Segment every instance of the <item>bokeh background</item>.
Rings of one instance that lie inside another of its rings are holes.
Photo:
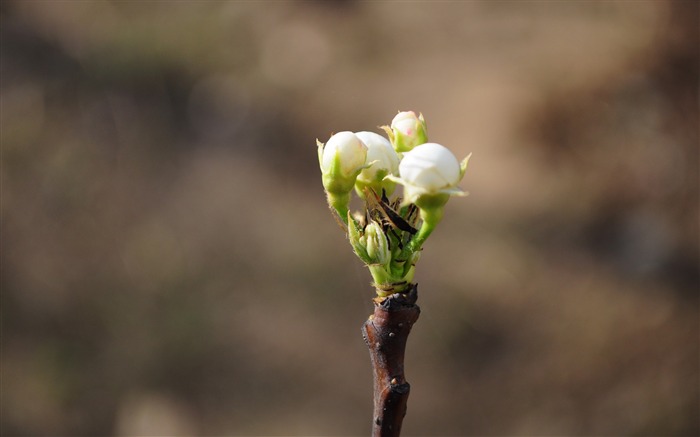
[[[417,272],[422,313],[407,346],[407,375],[412,387],[404,435],[580,436],[676,436],[700,434],[698,230],[698,2],[694,1],[440,1],[388,2],[340,1],[267,2],[239,1],[2,1],[0,10],[2,46],[2,433],[7,436],[306,435],[368,435],[371,421],[371,370],[359,328],[372,309],[370,280],[325,206],[314,142],[340,130],[376,130],[402,109],[424,113],[432,140],[449,146],[459,158],[474,153],[462,187],[472,195],[451,200],[443,223],[428,242]]]

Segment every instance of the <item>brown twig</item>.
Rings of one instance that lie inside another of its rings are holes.
[[[419,317],[420,309],[416,304],[417,298],[417,286],[413,283],[407,293],[396,293],[388,297],[375,299],[375,311],[364,324],[362,330],[364,339],[369,349],[374,376],[374,410],[372,430],[372,437],[399,437],[404,416],[405,417],[410,387],[404,376],[404,355],[407,338],[413,325]]]

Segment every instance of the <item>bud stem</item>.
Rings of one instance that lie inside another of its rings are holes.
[[[340,194],[334,194],[327,191],[327,198],[329,206],[334,209],[340,218],[347,227],[348,224],[348,217],[350,198],[350,193]]]
[[[420,209],[420,215],[423,221],[423,222],[417,234],[412,238],[408,247],[410,252],[413,253],[419,251],[426,240],[434,230],[443,217],[444,207],[436,207],[438,208],[424,209]]]

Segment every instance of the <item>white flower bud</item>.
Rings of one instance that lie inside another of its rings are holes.
[[[395,184],[388,180],[383,179],[388,175],[398,175],[399,157],[388,140],[384,137],[376,133],[372,132],[362,131],[354,134],[368,147],[366,160],[368,167],[361,171],[357,179],[357,184],[358,192],[362,196],[362,190],[367,186],[372,188],[376,192],[381,195],[382,189],[386,190],[387,194],[391,194],[394,190]]]
[[[463,175],[462,167],[467,163],[461,165],[450,151],[443,146],[435,143],[426,143],[416,147],[412,150],[405,153],[399,167],[400,178],[387,177],[391,180],[404,185],[404,203],[415,203],[418,198],[425,195],[465,195],[457,186]]]
[[[453,154],[445,147],[436,143],[427,143],[414,148],[412,151],[405,153],[400,165],[400,177],[409,184],[423,189],[428,192],[436,192],[443,189],[455,186],[460,181],[460,167],[459,163]]]
[[[317,140],[319,165],[321,169],[323,186],[327,194],[329,204],[338,214],[341,220],[347,224],[347,219],[351,192],[355,184],[357,177],[366,164],[367,146],[356,136],[352,132],[344,131],[332,136],[325,145]]]
[[[392,133],[391,138],[393,146],[397,152],[406,152],[411,150],[415,147],[428,141],[425,121],[422,115],[418,116],[412,111],[404,111],[397,114],[392,121],[389,131]]]
[[[322,155],[320,161],[321,169],[324,174],[334,171],[334,165],[338,165],[337,170],[340,176],[348,177],[359,171],[365,165],[367,154],[367,147],[354,133],[347,131],[335,133],[323,146]]]

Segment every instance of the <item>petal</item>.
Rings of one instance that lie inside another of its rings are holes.
[[[460,181],[460,165],[452,153],[445,147],[435,143],[426,143],[415,147],[412,151],[404,153],[404,158],[399,167],[399,173],[403,179],[415,185],[419,185],[431,190],[436,190],[453,186]]]

